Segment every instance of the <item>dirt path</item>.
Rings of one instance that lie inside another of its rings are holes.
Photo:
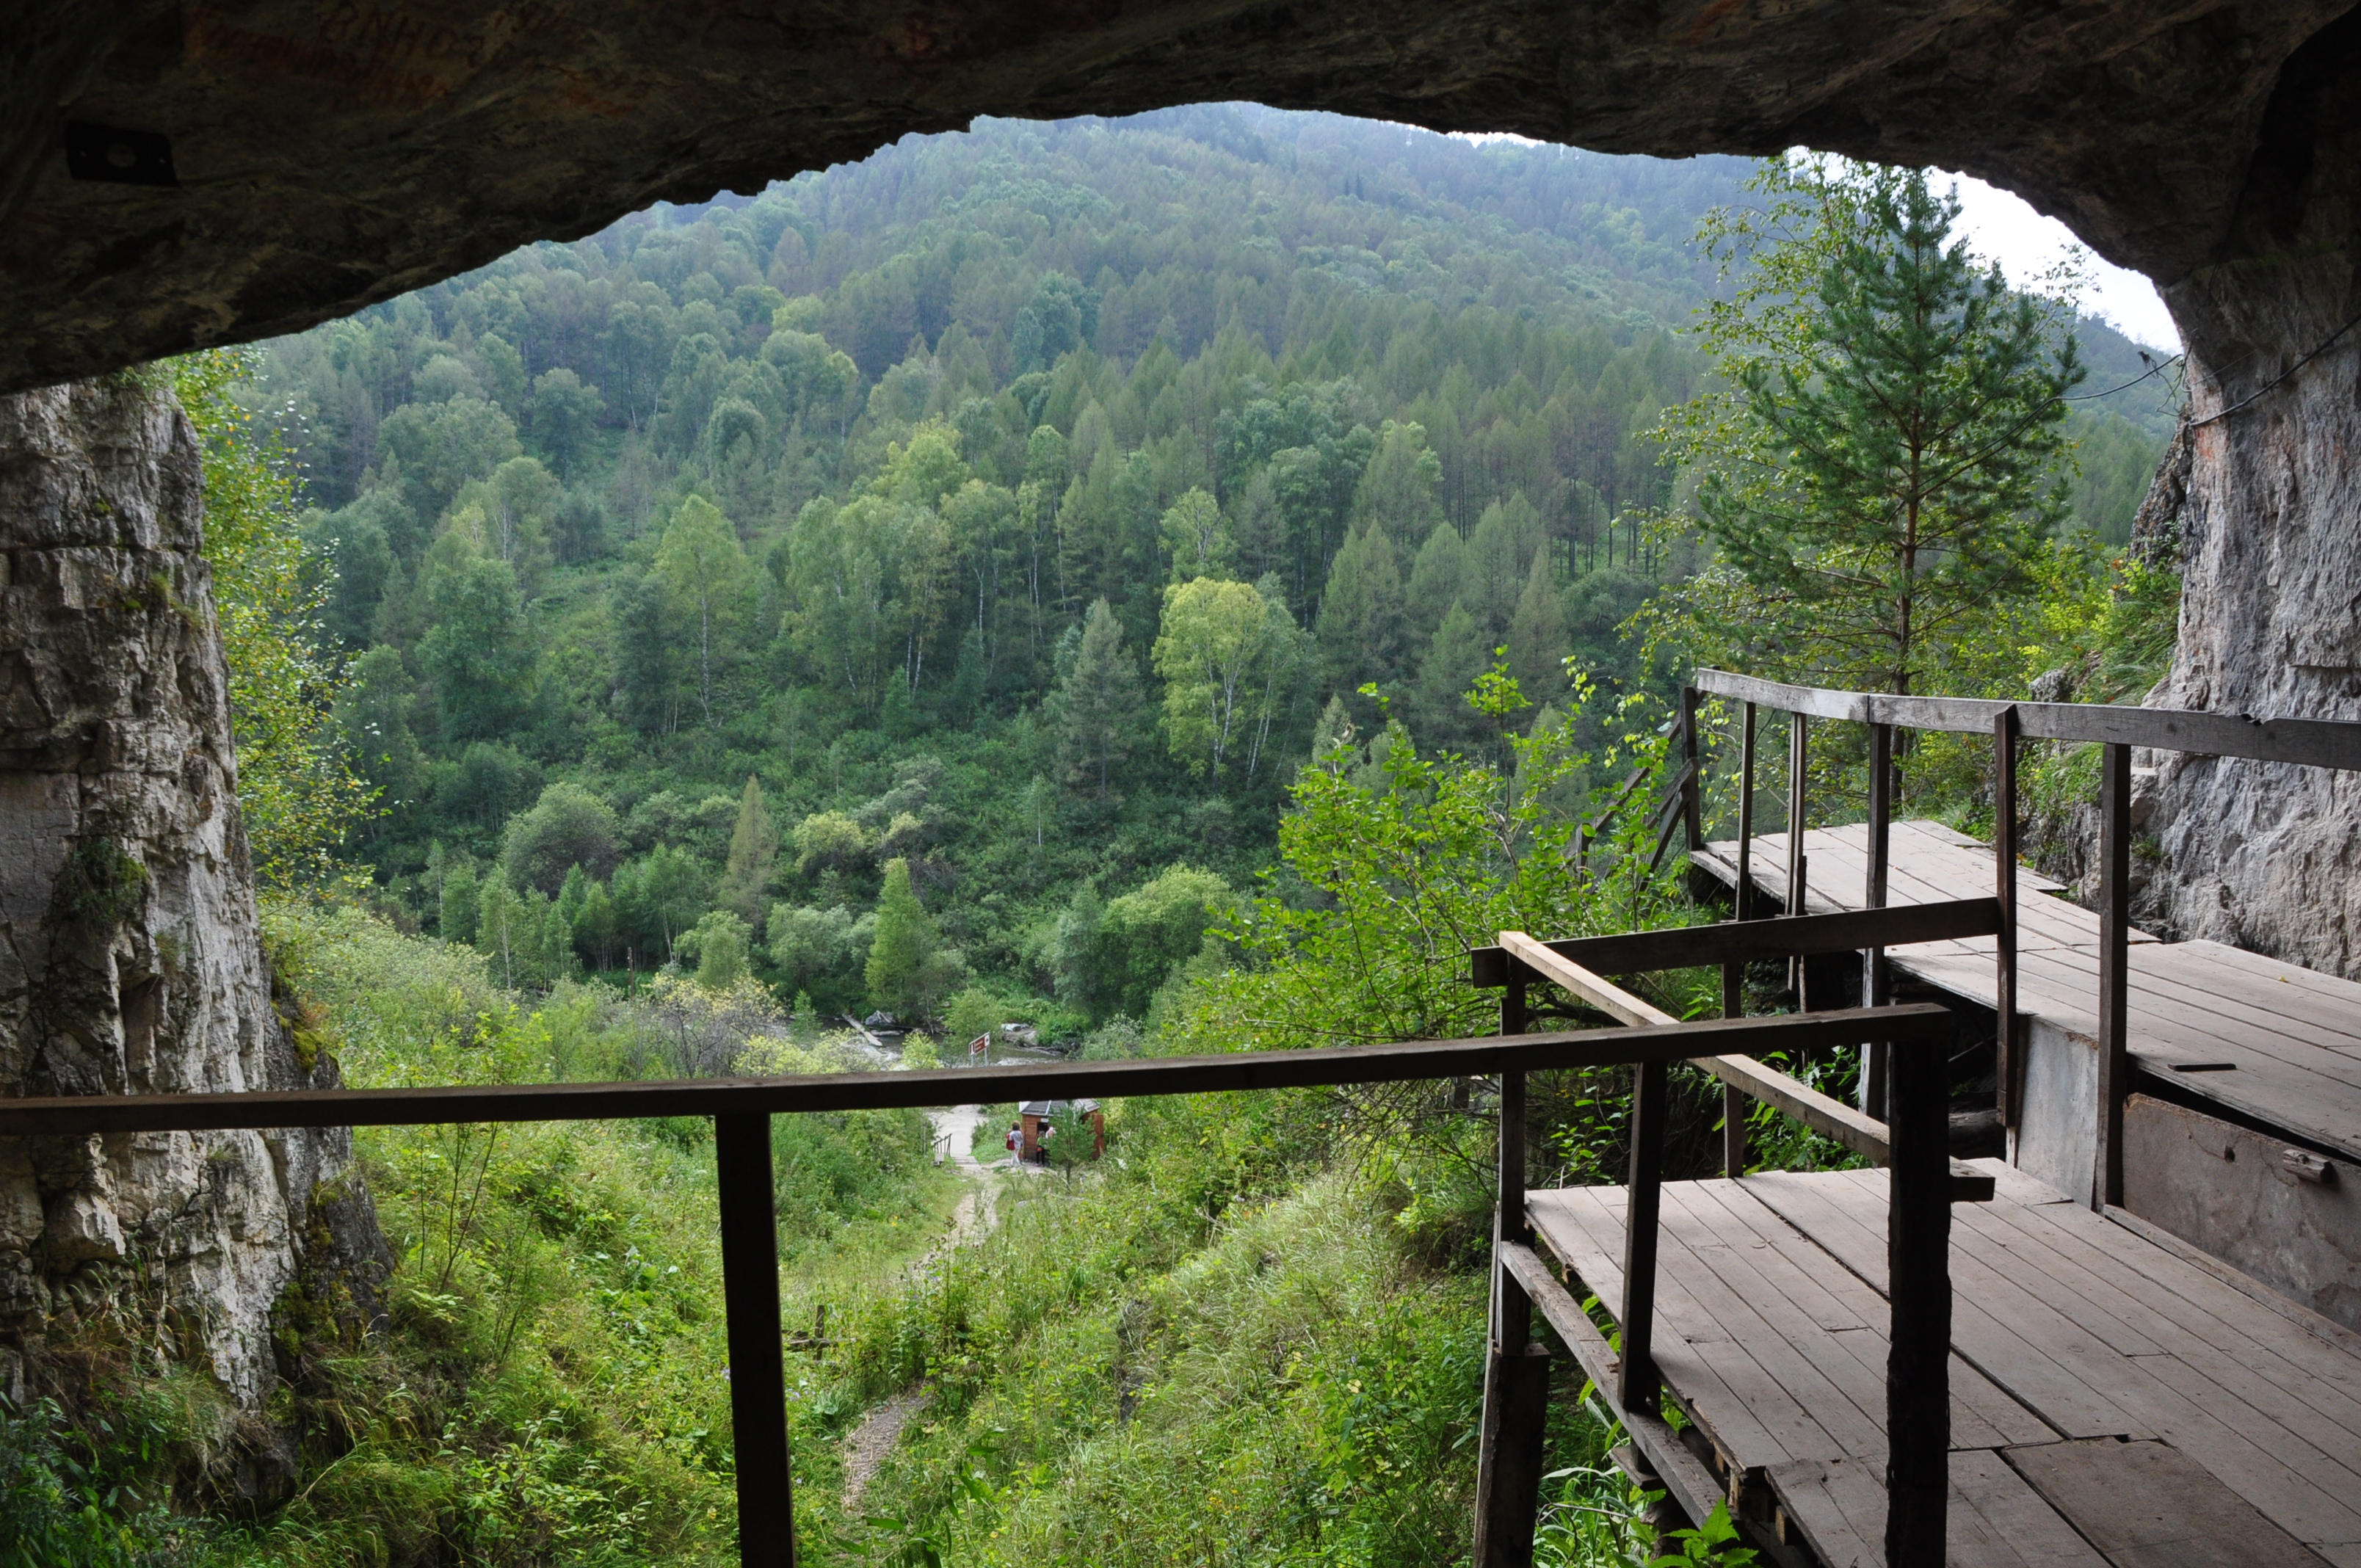
[[[948,1139],[950,1158],[970,1183],[970,1190],[961,1198],[943,1239],[910,1267],[913,1277],[926,1275],[961,1247],[987,1236],[996,1223],[997,1177],[973,1157],[970,1146],[983,1111],[979,1105],[966,1105],[929,1113],[939,1140]],[[870,1410],[844,1442],[844,1503],[848,1511],[857,1508],[867,1486],[911,1419],[924,1411],[932,1391],[923,1384],[898,1393]]]

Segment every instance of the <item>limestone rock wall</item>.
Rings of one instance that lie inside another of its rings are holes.
[[[2199,269],[2163,291],[2191,352],[2187,461],[2165,464],[2142,520],[2145,534],[2175,533],[2186,582],[2176,662],[2151,704],[2275,717],[2361,719],[2361,13],[2351,13],[2307,44],[2284,70],[2263,118],[2246,190],[2229,225],[2240,259]],[[2135,791],[2135,810],[2154,844],[2139,901],[2146,918],[2170,932],[2246,946],[2328,971],[2361,979],[2361,774],[2164,753]]]
[[[334,1082],[334,1061],[303,1064],[273,1004],[236,799],[225,666],[200,541],[202,479],[195,433],[170,394],[124,377],[0,398],[0,1095],[290,1089]],[[272,1383],[269,1315],[300,1265],[312,1193],[348,1162],[348,1132],[0,1139],[0,1387],[20,1382],[43,1352],[134,1317],[167,1354],[210,1367],[243,1408],[257,1407]]]

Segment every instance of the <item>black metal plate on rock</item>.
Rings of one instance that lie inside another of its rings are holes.
[[[70,122],[65,128],[69,172],[74,180],[173,188],[179,185],[169,138],[164,134]]]

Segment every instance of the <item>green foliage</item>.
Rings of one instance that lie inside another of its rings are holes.
[[[704,916],[697,925],[680,936],[675,948],[680,956],[697,959],[696,982],[710,991],[728,992],[747,975],[752,933],[747,922],[727,910],[714,910]]]
[[[961,990],[950,1000],[944,1013],[944,1035],[961,1053],[964,1051],[969,1041],[992,1033],[1007,1017],[1001,998],[987,990],[972,985]]]
[[[771,822],[765,799],[757,778],[749,774],[731,836],[723,874],[717,896],[720,903],[749,923],[761,919],[763,894],[770,882],[779,851],[778,836]]]
[[[1137,889],[1103,904],[1089,889],[1080,890],[1060,925],[1057,962],[1060,994],[1085,1009],[1094,1025],[1115,1015],[1146,1018],[1156,993],[1175,978],[1177,970],[1199,956],[1207,928],[1225,916],[1234,900],[1233,892],[1218,874],[1183,864],[1170,867]]]
[[[935,923],[920,903],[913,886],[907,860],[897,857],[886,862],[874,933],[863,974],[874,1003],[901,1018],[928,1016],[944,995],[955,971],[952,963],[941,950]]]
[[[1283,587],[1273,574],[1257,587],[1201,576],[1166,588],[1161,625],[1151,659],[1165,684],[1164,726],[1173,755],[1216,779],[1234,770],[1251,784],[1274,723],[1301,703],[1296,675],[1305,662],[1302,638],[1283,603]]]
[[[202,455],[205,506],[203,541],[228,675],[239,805],[257,876],[268,887],[306,886],[332,875],[335,851],[369,813],[373,792],[352,772],[333,717],[342,676],[320,624],[327,599],[296,524],[297,466],[277,433],[236,400],[232,389],[258,369],[258,356],[244,350],[208,350],[172,363],[173,389],[196,432]]]
[[[1407,1261],[1380,1207],[1345,1180],[1331,1179],[1275,1202],[1237,1204],[1218,1234],[1207,1234],[1202,1175],[1178,1125],[1144,1146],[1141,1157],[1177,1188],[1136,1174],[1008,1206],[1001,1232],[926,1292],[868,1309],[852,1359],[885,1385],[922,1361],[937,1392],[928,1425],[889,1464],[871,1495],[873,1507],[949,1561],[978,1563],[1348,1561],[1444,1564],[1465,1559],[1474,1475],[1472,1421],[1479,1402],[1482,1291],[1471,1277],[1430,1275]]]
[[[577,784],[562,781],[547,787],[533,808],[511,819],[503,832],[503,863],[513,883],[555,895],[571,870],[578,867],[592,879],[603,880],[612,872],[620,850],[620,827],[614,813],[605,801]]]
[[[91,1431],[73,1431],[59,1403],[45,1397],[21,1411],[0,1396],[0,1568],[130,1568],[158,1560],[173,1526],[161,1508],[143,1506],[140,1497],[110,1474],[148,1457],[137,1438],[127,1447],[104,1415],[94,1418]],[[92,1453],[93,1438],[103,1453]]]
[[[356,1140],[399,1266],[388,1291],[394,1331],[379,1342],[302,1346],[305,1373],[274,1409],[298,1434],[303,1473],[298,1500],[275,1516],[208,1529],[202,1562],[234,1568],[449,1559],[471,1563],[708,1563],[735,1557],[725,1338],[709,1140],[697,1124],[364,1129]],[[829,1039],[785,1039],[786,1021],[739,992],[727,997],[673,980],[633,1004],[603,986],[562,985],[530,1008],[501,988],[479,954],[408,937],[351,908],[274,903],[265,921],[291,979],[337,1039],[348,1080],[365,1086],[669,1076],[684,1069],[678,1042],[756,1039],[787,1070],[840,1071],[852,1059]],[[915,1112],[777,1119],[774,1150],[789,1320],[805,1321],[851,1277],[896,1275],[950,1208],[950,1190],[928,1159],[929,1130]],[[790,1409],[803,1532],[822,1563],[845,1522],[832,1507],[837,1419],[807,1376]],[[64,1502],[79,1508],[78,1482],[52,1444],[42,1463],[68,1481]],[[130,1563],[134,1558],[55,1551],[29,1563]],[[0,1507],[27,1508],[38,1493],[0,1486]],[[0,1458],[28,1449],[0,1430]]]

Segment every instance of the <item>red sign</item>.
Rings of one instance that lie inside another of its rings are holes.
[[[987,1053],[989,1043],[989,1035],[978,1036],[969,1044],[968,1050],[971,1055],[982,1056]]]

